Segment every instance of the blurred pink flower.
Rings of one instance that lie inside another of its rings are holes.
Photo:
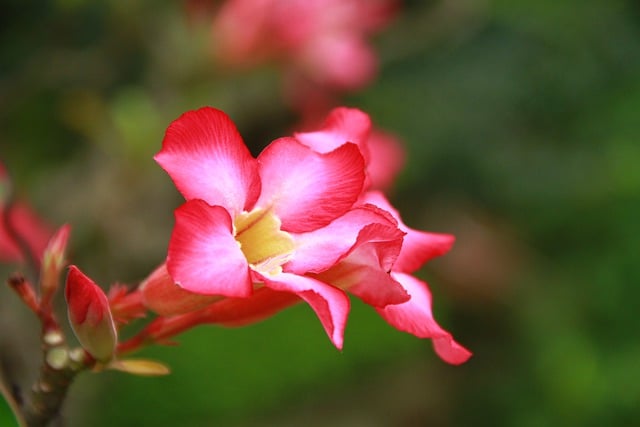
[[[29,250],[30,257],[39,262],[53,232],[51,228],[41,219],[37,215],[29,205],[22,201],[14,201],[9,204],[7,200],[9,183],[5,167],[0,163],[0,262],[23,262],[25,257],[23,249]],[[25,248],[21,248],[21,244],[25,244]]]
[[[305,81],[340,90],[354,90],[366,85],[375,75],[377,64],[376,56],[366,40],[371,34],[381,29],[394,14],[397,4],[396,0],[228,0],[221,8],[213,24],[213,33],[219,60],[230,66],[253,66],[268,61],[280,61],[290,79]]]

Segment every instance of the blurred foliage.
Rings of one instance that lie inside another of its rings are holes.
[[[410,157],[392,197],[411,226],[453,233],[459,238],[452,252],[423,271],[432,286],[437,319],[476,354],[465,366],[449,368],[433,356],[429,344],[391,329],[370,308],[354,302],[343,353],[332,348],[309,307],[299,306],[258,325],[241,329],[201,328],[184,335],[178,347],[152,348],[143,354],[170,363],[172,376],[148,380],[117,373],[83,375],[72,389],[66,412],[69,426],[210,425],[241,426],[333,425],[338,426],[445,426],[634,425],[640,423],[640,353],[636,309],[640,295],[640,221],[640,6],[634,0],[522,0],[407,1],[396,23],[376,40],[383,62],[377,83],[344,101],[370,113],[378,125],[403,137]],[[19,190],[54,224],[73,223],[73,261],[104,285],[117,280],[135,283],[162,259],[179,196],[151,157],[159,149],[165,127],[182,112],[207,104],[227,110],[254,151],[290,129],[296,118],[280,98],[277,72],[269,68],[237,73],[217,69],[208,51],[208,18],[185,15],[181,2],[60,0],[47,2],[21,2],[5,0],[0,21],[0,156],[19,184]],[[11,362],[35,345],[14,335],[25,316],[5,288],[0,295],[0,351]],[[0,407],[0,425],[8,425],[6,407]]]

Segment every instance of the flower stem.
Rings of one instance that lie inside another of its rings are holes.
[[[199,324],[203,323],[202,310],[168,317],[157,317],[135,336],[119,345],[117,351],[117,355],[133,352],[149,344],[157,344],[166,341],[170,338]]]
[[[32,387],[26,399],[22,414],[28,427],[44,427],[57,417],[59,413],[69,387],[77,374],[96,362],[83,350],[79,348],[70,350],[64,341],[64,337],[58,328],[43,332],[43,362],[41,366],[39,377]]]

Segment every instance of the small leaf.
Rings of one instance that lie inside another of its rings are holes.
[[[107,367],[107,368],[142,376],[158,376],[167,375],[170,373],[170,369],[165,365],[156,361],[144,359],[126,359],[122,360],[112,360]]]

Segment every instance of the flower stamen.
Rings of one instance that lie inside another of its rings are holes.
[[[280,229],[281,221],[270,209],[256,209],[250,212],[243,212],[234,218],[234,236],[252,269],[259,272],[272,275],[282,271],[281,266],[292,258],[294,250],[294,241],[290,235]]]

